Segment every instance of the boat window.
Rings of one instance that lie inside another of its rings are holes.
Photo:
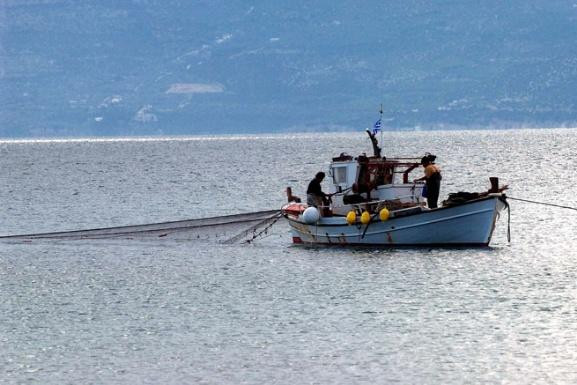
[[[333,170],[333,176],[334,184],[346,184],[347,180],[347,178],[346,167],[335,167]]]

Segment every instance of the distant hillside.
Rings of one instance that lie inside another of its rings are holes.
[[[557,126],[577,122],[576,90],[577,82],[577,2],[560,0],[409,1],[311,1],[295,0],[281,2],[218,0],[110,0],[88,1],[60,0],[4,0],[0,5],[0,136],[124,135],[222,133],[241,132],[362,129],[375,121],[379,104],[383,102],[387,128],[542,126]]]

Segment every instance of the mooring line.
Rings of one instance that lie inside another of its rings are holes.
[[[560,205],[544,202],[535,201],[531,200],[524,199],[512,197],[507,195],[507,199],[515,200],[530,203],[543,205],[555,207],[568,209],[577,211],[577,208],[575,207]]]

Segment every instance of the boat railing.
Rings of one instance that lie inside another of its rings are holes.
[[[399,203],[403,204],[400,200],[406,198],[411,199],[413,202],[405,202],[404,204],[413,204],[409,207],[419,206],[424,204],[424,201],[421,201],[417,195],[413,194],[412,195],[400,196],[393,199],[375,200],[347,205],[344,206],[350,206],[359,212],[364,209],[371,211],[369,208],[379,207],[377,206],[381,205],[386,205],[387,203],[392,205],[399,204]],[[399,209],[404,209],[408,207],[404,206],[403,207],[399,207]],[[320,206],[322,208],[326,208],[330,206]]]

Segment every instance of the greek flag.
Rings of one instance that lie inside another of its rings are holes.
[[[380,118],[378,121],[376,121],[373,127],[373,129],[372,131],[375,136],[380,130],[381,132],[381,127],[382,123]]]

